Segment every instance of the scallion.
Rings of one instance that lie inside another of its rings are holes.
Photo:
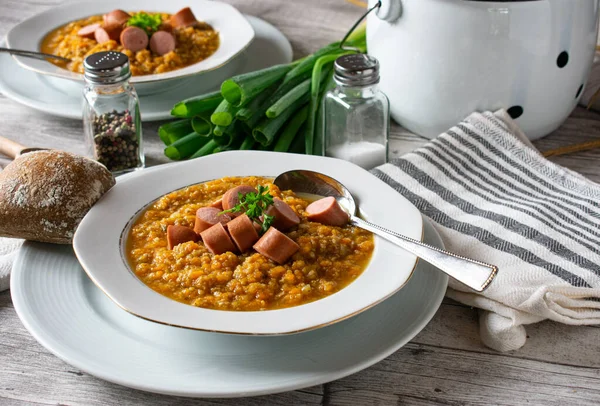
[[[253,115],[257,111],[261,108],[270,97],[277,90],[281,83],[280,81],[274,83],[267,89],[255,97],[245,106],[240,108],[236,114],[237,118],[243,121],[248,121]]]
[[[297,135],[294,138],[289,148],[288,147],[288,152],[292,153],[303,154],[305,153],[305,142],[304,138],[306,122],[300,128]]]
[[[300,128],[306,120],[308,115],[308,110],[309,106],[306,105],[295,113],[295,114],[289,121],[286,125],[276,143],[273,151],[280,152],[285,152],[289,150],[290,146],[296,137]]]
[[[248,126],[253,129],[266,115],[266,112],[270,106],[271,106],[275,103],[282,97],[295,87],[301,83],[305,80],[311,76],[308,73],[304,75],[299,76],[290,81],[286,83],[282,83],[277,89],[254,113],[250,119],[246,121]]]
[[[284,76],[292,68],[292,64],[281,64],[257,71],[243,74],[235,76],[223,82],[221,86],[221,94],[228,102],[237,107],[240,107],[244,105],[257,95]]]
[[[305,94],[302,98],[298,100],[291,105],[276,118],[266,118],[254,128],[252,133],[256,141],[263,145],[268,145],[272,144],[277,133],[289,118],[301,107],[309,101],[309,95]]]
[[[312,71],[313,68],[317,60],[323,56],[328,54],[332,52],[336,52],[340,50],[339,46],[340,44],[339,42],[335,42],[320,49],[311,55],[306,58],[286,74],[284,81],[286,83],[305,73]]]
[[[215,125],[225,127],[231,124],[234,118],[236,113],[239,108],[234,106],[226,100],[223,100],[217,107],[210,117],[211,122]]]
[[[208,137],[211,134],[213,126],[209,118],[205,115],[198,115],[191,119],[191,124],[194,131],[195,132],[202,136]]]
[[[210,139],[209,141],[193,154],[190,158],[191,159],[192,159],[204,156],[211,154],[218,145],[217,144],[213,139]]]
[[[293,88],[267,109],[266,116],[270,118],[275,118],[296,101],[303,97],[304,95],[308,93],[311,87],[312,78],[308,78]],[[327,77],[329,70],[323,70],[321,74],[320,82],[321,82]]]
[[[239,150],[251,150],[255,144],[256,142],[252,136],[247,136],[244,140],[240,146]]]
[[[159,137],[166,146],[170,145],[180,139],[194,131],[190,120],[186,119],[184,120],[180,120],[169,122],[164,124],[159,127],[158,132]]]
[[[179,160],[187,158],[193,154],[204,145],[211,140],[207,137],[193,132],[178,140],[165,148],[164,152],[167,157],[174,160]]]
[[[310,98],[310,104],[305,133],[305,152],[310,155],[314,154],[313,148],[314,146],[314,135],[316,119],[316,116],[320,101],[320,94],[321,74],[322,70],[325,65],[334,61],[339,57],[346,54],[355,53],[352,51],[345,51],[323,56],[317,59],[312,72],[312,76]]]
[[[213,111],[220,103],[224,99],[219,91],[214,92],[190,98],[177,103],[170,112],[172,116],[183,118],[191,118],[201,113]]]
[[[219,137],[223,136],[225,134],[227,126],[217,126],[213,127],[213,135],[218,138]]]

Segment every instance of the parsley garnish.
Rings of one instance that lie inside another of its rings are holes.
[[[139,13],[135,14],[127,21],[127,26],[134,26],[138,27],[142,29],[150,36],[157,31],[162,23],[162,19],[160,14],[148,14],[144,12]]]
[[[274,217],[265,213],[269,206],[273,204],[273,197],[269,192],[267,187],[260,185],[257,188],[257,193],[252,192],[245,194],[238,193],[239,203],[231,209],[226,210],[220,213],[236,212],[237,213],[241,212],[246,214],[250,219],[256,221],[261,224],[261,233],[265,233],[274,221]],[[262,215],[262,223],[260,218]]]
[[[263,217],[263,221],[261,227],[261,233],[263,234],[269,229],[275,218],[275,217],[270,215],[264,214]]]

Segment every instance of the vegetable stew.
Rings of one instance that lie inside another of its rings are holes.
[[[127,254],[131,269],[150,288],[175,300],[194,306],[222,310],[246,311],[269,310],[300,305],[329,296],[348,285],[364,271],[371,257],[374,247],[373,235],[369,232],[349,225],[328,225],[327,210],[333,205],[327,200],[312,202],[289,191],[280,191],[270,179],[258,177],[229,177],[194,185],[165,195],[144,211],[132,226],[128,239]],[[342,224],[339,212],[334,219],[336,224]]]
[[[137,76],[162,73],[186,67],[206,59],[218,49],[220,41],[219,34],[208,24],[196,20],[190,9],[186,8],[174,14],[137,12],[129,13],[122,10],[115,10],[103,15],[97,15],[71,22],[52,31],[43,40],[41,46],[42,52],[70,58],[71,62],[49,60],[51,63],[74,72],[83,73],[83,61],[87,56],[100,51],[116,51],[124,53],[129,57],[132,75]]]

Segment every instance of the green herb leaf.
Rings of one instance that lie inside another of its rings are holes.
[[[162,17],[158,14],[148,14],[144,12],[139,13],[135,14],[127,21],[127,26],[133,26],[138,27],[142,29],[150,36],[157,31],[162,23]]]
[[[275,216],[264,214],[263,217],[263,222],[261,226],[261,234],[263,234],[269,229],[273,222],[275,218]]]
[[[267,215],[266,212],[269,206],[273,204],[273,197],[269,192],[268,187],[260,185],[257,188],[257,193],[252,192],[244,195],[240,193],[238,195],[239,202],[237,205],[230,209],[222,211],[221,213],[227,213],[231,212],[240,213],[245,213],[250,219],[261,223],[261,233],[265,233],[274,221],[274,216]],[[260,218],[262,215],[262,222],[260,222]]]

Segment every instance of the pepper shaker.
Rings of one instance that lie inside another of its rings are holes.
[[[142,141],[142,130],[138,96],[129,81],[131,74],[129,60],[125,54],[113,51],[103,51],[87,56],[84,61],[84,109],[83,113],[84,129],[88,154],[104,165],[112,172],[116,174],[124,173],[144,167],[144,157]]]
[[[387,162],[389,126],[389,102],[386,96],[379,90],[379,64],[377,59],[365,54],[349,54],[337,58],[334,64],[334,79],[336,86],[325,94],[322,107],[322,135],[324,139],[324,155],[342,159],[352,162],[366,169],[370,169]]]

